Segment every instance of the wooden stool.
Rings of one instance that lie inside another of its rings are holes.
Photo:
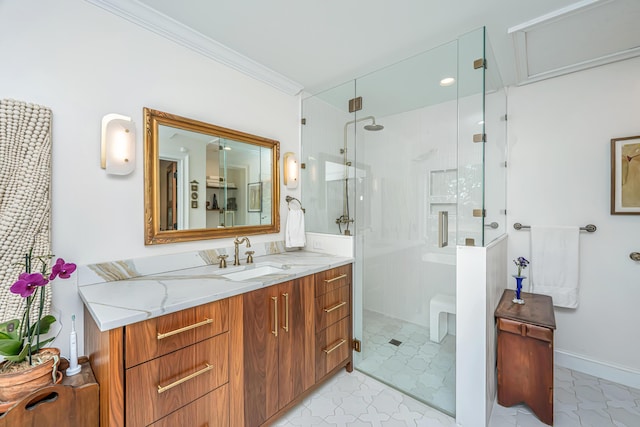
[[[515,291],[506,289],[495,311],[498,327],[498,345],[497,356],[498,378],[498,404],[505,406],[511,406],[521,402],[527,404],[542,422],[553,426],[553,405],[554,401],[553,384],[554,373],[553,350],[553,335],[556,328],[552,300],[549,296],[521,292],[521,297],[526,303],[522,305],[511,302]]]

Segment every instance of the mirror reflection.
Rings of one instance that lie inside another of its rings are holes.
[[[273,140],[145,108],[145,190],[146,230],[145,243],[150,244],[264,233],[275,233],[279,231],[279,187],[278,172],[279,142]]]

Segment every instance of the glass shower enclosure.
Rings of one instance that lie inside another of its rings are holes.
[[[481,28],[448,43],[305,99],[302,103],[302,197],[306,212],[306,231],[353,236],[355,261],[353,305],[354,309],[354,338],[361,340],[361,351],[354,355],[355,368],[451,415],[455,415],[455,349],[456,245],[482,246],[505,232],[506,96],[486,42],[485,29]]]

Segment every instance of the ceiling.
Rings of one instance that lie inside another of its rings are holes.
[[[627,57],[640,55],[640,25],[640,0],[318,0],[180,0],[86,0],[135,23],[293,94],[303,90],[315,93],[446,43],[485,25],[504,85],[521,84],[595,65],[591,60],[608,61],[623,59],[613,54],[620,51]]]

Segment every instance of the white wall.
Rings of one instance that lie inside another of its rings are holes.
[[[180,252],[231,245],[229,239],[145,247],[143,237],[143,131],[142,110],[144,106],[279,140],[281,152],[292,151],[299,153],[299,100],[177,45],[82,0],[0,2],[0,96],[45,105],[53,109],[52,162],[52,246],[55,254],[80,264]],[[100,167],[100,125],[103,115],[114,112],[132,117],[137,127],[137,168],[133,174],[123,177],[107,176]],[[67,355],[68,320],[73,312],[79,317],[77,324],[82,325],[82,305],[72,284],[64,280],[54,286],[54,304],[61,309],[66,326],[56,344]],[[283,239],[281,234],[251,237],[256,242]]]
[[[485,247],[457,246],[456,263],[456,305],[457,321],[456,346],[456,425],[463,427],[483,427],[488,425],[497,390],[496,353],[496,331],[494,313],[506,284],[506,273],[507,236],[501,236]]]
[[[610,139],[618,137],[640,135],[640,57],[521,87],[509,88],[509,126],[508,200],[509,260],[530,255],[530,235],[528,231],[515,231],[512,226],[514,222],[530,225],[578,225],[595,224],[598,228],[595,233],[582,232],[580,236],[580,287],[579,306],[576,310],[555,308],[557,327],[554,344],[557,352],[580,356],[607,365],[631,369],[640,375],[640,342],[637,328],[640,323],[640,263],[629,260],[629,252],[640,250],[640,216],[610,216]],[[513,274],[514,265],[510,264],[509,274]]]

